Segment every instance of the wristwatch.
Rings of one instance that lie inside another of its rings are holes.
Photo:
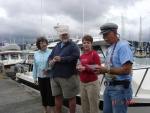
[[[110,74],[110,68],[108,66],[107,71],[107,73]]]

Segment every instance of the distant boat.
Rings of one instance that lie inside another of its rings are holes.
[[[146,51],[142,48],[137,48],[135,52],[135,57],[140,58],[145,58],[147,55]]]

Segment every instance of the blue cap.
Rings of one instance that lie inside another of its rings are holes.
[[[104,34],[108,32],[113,30],[117,30],[118,29],[118,25],[117,25],[113,23],[107,23],[103,24],[100,28],[101,32],[98,34]]]

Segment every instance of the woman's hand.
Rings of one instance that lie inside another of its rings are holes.
[[[48,69],[44,69],[43,71],[43,75],[47,75],[48,73]]]
[[[77,68],[76,69],[80,72],[84,71],[85,69],[85,67],[80,65],[75,67]]]
[[[34,82],[35,85],[38,85],[38,81],[36,79]]]

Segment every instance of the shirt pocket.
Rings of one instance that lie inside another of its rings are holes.
[[[114,55],[113,58],[113,62],[116,64],[120,64],[120,60],[118,56],[116,55]]]

